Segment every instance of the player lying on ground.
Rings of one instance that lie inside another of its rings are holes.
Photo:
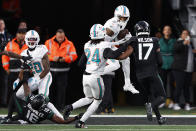
[[[23,51],[21,55],[16,54],[11,52],[5,51],[1,52],[0,54],[9,56],[10,57],[21,59],[22,57],[23,61],[27,62],[31,69],[27,72],[32,72],[34,76],[34,77],[29,78],[28,83],[29,86],[32,92],[36,90],[38,90],[38,93],[48,96],[49,92],[49,88],[52,81],[52,77],[49,71],[50,69],[48,57],[47,52],[48,52],[47,48],[43,45],[38,46],[39,40],[39,36],[37,32],[33,30],[29,30],[31,31],[28,31],[25,37],[25,40],[29,48],[28,49]],[[29,94],[23,89],[25,89],[21,84],[21,88],[14,90],[17,92],[16,95],[18,98],[25,100],[25,96],[28,96],[25,94]],[[49,102],[47,106],[52,110],[55,114],[63,119],[63,117],[59,112],[54,106],[53,104]],[[13,105],[14,103],[12,98],[11,97],[11,102],[9,103],[8,110],[8,119],[11,118],[13,111]],[[16,80],[16,83],[20,81],[18,80]]]
[[[59,117],[52,112],[52,110],[47,107],[48,101],[49,103],[49,98],[48,98],[41,94],[28,96],[26,101],[21,100],[17,98],[15,94],[14,93],[14,98],[17,109],[17,115],[15,115],[12,119],[6,120],[8,119],[3,119],[0,121],[2,125],[3,124],[38,124],[43,121],[45,120],[49,120],[58,124],[68,124],[76,120],[81,118],[82,114],[79,115],[65,120]]]
[[[104,94],[104,85],[102,77],[106,63],[107,59],[121,59],[121,55],[127,48],[126,43],[125,43],[116,50],[114,52],[111,48],[111,42],[108,42],[104,41],[105,35],[105,29],[102,25],[98,24],[96,24],[92,26],[90,30],[90,34],[91,40],[85,44],[84,48],[84,52],[80,60],[79,65],[83,67],[84,63],[86,66],[85,73],[84,71],[83,78],[83,90],[86,98],[82,98],[71,105],[66,106],[65,112],[64,115],[64,119],[65,119],[70,115],[71,111],[75,109],[89,104],[92,103],[82,117],[76,124],[76,128],[85,128],[85,122],[97,109],[102,100],[102,98]]]
[[[127,51],[125,51],[124,56],[125,58],[132,54],[133,52],[135,60],[136,75],[139,83],[142,88],[141,92],[143,95],[145,102],[147,113],[147,117],[149,121],[152,121],[152,110],[153,110],[156,116],[158,123],[159,124],[163,124],[166,122],[166,118],[163,118],[160,113],[158,107],[161,104],[165,102],[166,96],[165,92],[161,79],[158,74],[158,66],[160,67],[162,64],[162,58],[160,54],[160,48],[158,42],[158,38],[148,36],[150,35],[150,28],[148,23],[144,21],[139,21],[135,26],[136,37],[132,37],[132,41],[136,41],[131,43]]]

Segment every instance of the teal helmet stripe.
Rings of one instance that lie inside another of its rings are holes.
[[[124,16],[126,13],[126,7],[124,6],[123,5],[124,9]]]
[[[94,37],[96,37],[96,28],[97,24],[95,24],[94,27]]]
[[[31,31],[32,35],[34,35],[34,31],[33,30]]]

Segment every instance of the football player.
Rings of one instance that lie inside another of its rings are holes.
[[[148,23],[144,21],[140,21],[135,25],[136,37],[132,37],[130,40],[135,41],[131,43],[127,52],[125,50],[124,56],[128,57],[130,52],[132,52],[134,56],[135,60],[136,75],[139,82],[142,88],[142,93],[144,97],[147,114],[148,121],[152,121],[152,110],[153,110],[156,116],[158,123],[159,124],[163,124],[166,122],[166,118],[162,117],[159,111],[158,106],[163,103],[165,102],[166,96],[164,88],[161,79],[158,74],[158,66],[160,67],[162,64],[162,59],[160,53],[160,48],[158,42],[158,38],[154,37],[150,37],[150,28]]]
[[[30,67],[30,69],[32,73],[34,76],[28,80],[29,82],[29,88],[30,88],[32,92],[36,90],[38,90],[38,94],[44,94],[44,96],[48,96],[49,94],[49,89],[52,82],[52,76],[50,72],[50,68],[48,56],[48,50],[45,45],[38,45],[40,40],[39,34],[34,30],[31,30],[27,32],[25,36],[25,41],[28,46],[28,49],[24,50],[21,54],[21,56],[25,56],[25,57],[29,56],[32,57],[31,60],[27,61],[27,63]],[[23,87],[22,85],[16,93],[16,96],[21,99],[25,100],[25,92]],[[47,106],[57,115],[62,118],[64,118],[54,106],[53,104],[49,102]]]
[[[44,94],[39,94],[37,95],[32,95],[27,97],[27,101],[22,101],[15,96],[15,101],[17,109],[18,114],[13,117],[13,118],[9,120],[3,119],[0,122],[2,124],[38,124],[43,121],[46,120],[50,120],[58,124],[68,124],[82,117],[82,113],[79,115],[65,120],[60,117],[59,117],[53,113],[53,111],[47,107],[48,101],[49,103],[49,99],[48,97],[43,95]]]
[[[104,41],[105,35],[105,29],[102,25],[98,24],[96,24],[92,26],[90,30],[90,34],[91,40],[86,43],[84,47],[84,53],[81,58],[80,60],[82,63],[86,63],[86,69],[83,75],[83,89],[85,96],[86,97],[82,98],[71,105],[66,106],[64,115],[64,119],[65,119],[70,115],[71,111],[78,108],[89,104],[92,103],[82,117],[76,124],[76,128],[85,128],[85,122],[97,109],[102,100],[102,99],[104,92],[104,85],[102,77],[106,63],[107,59],[121,59],[121,55],[127,48],[126,43],[124,46],[124,44],[116,50],[114,52],[111,48],[111,46],[110,42],[108,42]]]
[[[126,6],[122,5],[121,5],[117,7],[114,12],[114,17],[110,19],[106,22],[104,26],[105,26],[107,32],[108,32],[106,36],[106,40],[109,41],[117,41],[123,38],[124,37],[118,37],[121,36],[121,33],[125,33],[127,30],[125,28],[130,17],[129,9]],[[122,68],[124,75],[125,84],[123,88],[125,92],[126,91],[129,91],[133,93],[134,94],[138,94],[139,92],[139,91],[135,89],[130,80],[130,59],[129,57],[124,60],[119,61],[122,63]],[[131,35],[128,31],[125,35],[129,35],[127,36],[131,37]]]

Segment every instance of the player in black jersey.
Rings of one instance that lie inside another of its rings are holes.
[[[132,37],[129,41],[130,41],[129,51],[128,49],[124,54],[124,57],[128,57],[131,53],[132,54],[134,55],[135,63],[136,75],[139,83],[141,87],[141,92],[144,96],[145,104],[147,112],[147,116],[148,120],[152,121],[152,109],[156,115],[158,123],[163,125],[166,121],[166,119],[162,117],[158,109],[159,105],[165,102],[166,95],[163,86],[162,82],[158,74],[158,66],[162,66],[162,59],[160,53],[160,48],[158,43],[158,39],[154,37],[149,37],[150,33],[150,29],[148,23],[144,21],[140,21],[135,25],[136,37]]]
[[[15,101],[17,108],[17,110],[18,114],[8,121],[6,120],[1,120],[1,123],[4,124],[38,124],[42,121],[46,120],[50,120],[56,123],[61,124],[68,124],[78,119],[83,115],[81,113],[80,115],[70,118],[69,118],[65,120],[59,117],[52,112],[52,110],[47,107],[48,101],[49,103],[49,98],[48,98],[41,94],[37,94],[39,95],[32,95],[27,98],[27,102],[25,102],[19,99],[15,96]]]

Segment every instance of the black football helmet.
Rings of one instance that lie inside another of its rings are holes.
[[[150,35],[150,29],[149,24],[145,21],[141,21],[137,22],[134,28],[135,28],[136,36],[143,35]]]
[[[35,110],[39,110],[46,106],[48,104],[49,100],[46,100],[50,98],[46,98],[43,94],[39,94],[34,96],[33,96],[29,99],[32,99],[30,101],[31,107]]]

